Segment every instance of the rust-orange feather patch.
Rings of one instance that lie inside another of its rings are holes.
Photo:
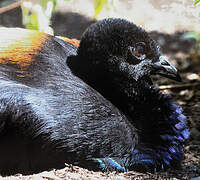
[[[0,63],[3,64],[15,64],[21,67],[21,68],[25,68],[31,64],[34,60],[34,55],[38,54],[38,51],[42,50],[44,44],[47,40],[51,39],[51,36],[47,34],[40,32],[29,30],[18,28],[0,28]]]

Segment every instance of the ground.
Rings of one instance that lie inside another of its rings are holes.
[[[191,133],[189,140],[185,143],[185,157],[180,170],[170,170],[164,173],[150,174],[144,174],[133,172],[133,171],[125,173],[108,173],[94,172],[74,166],[66,164],[66,168],[60,170],[56,170],[28,176],[24,176],[20,174],[9,177],[5,177],[5,179],[34,179],[38,180],[43,179],[53,180],[62,179],[71,179],[75,180],[82,179],[111,179],[113,180],[134,179],[188,179],[200,176],[200,99],[200,56],[196,55],[195,49],[196,43],[192,40],[183,40],[182,37],[185,31],[196,30],[198,24],[192,23],[194,17],[191,18],[187,13],[193,11],[188,11],[180,16],[181,20],[178,22],[178,16],[175,17],[176,21],[170,19],[170,27],[166,27],[165,19],[156,20],[157,16],[152,16],[153,20],[146,22],[147,16],[137,19],[142,24],[148,25],[148,30],[150,34],[161,46],[163,53],[180,71],[183,81],[184,82],[179,83],[163,78],[155,77],[154,80],[155,85],[159,87],[163,91],[172,94],[174,101],[182,107],[188,120],[188,125],[190,129]],[[88,25],[94,22],[94,20],[76,13],[68,12],[54,14],[52,21],[52,25],[55,30],[56,35],[62,35],[79,39],[82,33]],[[16,12],[10,12],[12,15],[7,14],[0,17],[0,24],[8,26],[22,26],[19,16],[15,16],[15,13],[20,14],[19,10]],[[170,1],[168,1],[168,6],[172,9],[167,9],[167,13],[174,12],[173,7],[180,10],[180,5],[188,10],[187,7],[192,8],[185,2],[181,3],[177,0],[175,5]],[[147,6],[154,9],[153,12],[162,12],[158,9],[164,4],[150,4],[154,1],[148,0],[143,2],[142,6]],[[155,21],[159,24],[159,28],[156,31],[155,24],[151,26],[149,22],[152,22]],[[18,18],[14,20],[14,25],[12,22],[13,18]],[[185,22],[190,22],[188,26]],[[127,1],[127,5],[131,1]],[[138,7],[136,3],[134,7]],[[183,10],[180,12],[184,12],[184,8]],[[11,20],[8,21],[9,17]]]

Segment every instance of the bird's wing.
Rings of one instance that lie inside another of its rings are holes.
[[[11,119],[19,118],[21,111],[22,115],[24,110],[31,109],[26,106],[31,103],[30,102],[26,104],[23,98],[31,94],[32,100],[37,97],[34,101],[40,102],[42,98],[41,93],[46,89],[50,90],[55,87],[62,82],[70,71],[66,65],[66,61],[67,57],[76,53],[76,47],[71,43],[70,39],[65,38],[65,41],[45,33],[29,30],[18,28],[0,28],[0,132],[4,129],[5,121],[7,118],[6,116],[12,115]]]

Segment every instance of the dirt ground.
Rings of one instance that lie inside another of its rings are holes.
[[[66,168],[60,170],[56,170],[28,176],[24,176],[20,174],[13,176],[3,178],[6,179],[34,179],[38,180],[43,179],[53,180],[62,179],[71,179],[75,180],[82,179],[111,179],[113,180],[134,179],[188,179],[200,176],[200,56],[196,55],[194,50],[196,45],[194,40],[183,40],[182,36],[185,31],[199,30],[197,15],[200,10],[192,6],[192,1],[184,1],[177,0],[173,1],[169,0],[170,1],[159,0],[161,1],[146,0],[139,4],[138,1],[130,1],[126,0],[124,5],[125,9],[124,11],[123,7],[120,13],[129,19],[133,18],[131,12],[137,14],[134,18],[135,22],[147,28],[150,34],[161,46],[163,53],[180,71],[183,81],[184,82],[178,83],[164,78],[154,77],[155,86],[157,86],[164,92],[171,93],[175,102],[182,106],[187,117],[191,135],[188,141],[185,145],[185,158],[182,164],[182,168],[178,170],[170,170],[166,172],[154,174],[144,174],[133,172],[133,171],[125,173],[108,173],[94,172],[74,166],[66,164]],[[62,12],[54,14],[52,21],[52,26],[54,29],[56,35],[61,35],[80,39],[82,32],[94,21],[91,17],[90,11],[86,12],[84,8],[80,9],[81,2],[77,0],[78,3],[63,9]],[[19,9],[0,15],[0,24],[5,26],[22,27]],[[141,14],[141,8],[147,8],[148,12],[144,10],[146,12]],[[127,9],[126,16],[122,13]],[[104,17],[106,13],[104,13],[100,18]],[[115,13],[113,16],[117,16]],[[84,16],[86,15],[90,18]]]

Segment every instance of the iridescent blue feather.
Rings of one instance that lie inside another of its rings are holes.
[[[119,162],[113,158],[108,157],[101,159],[96,159],[99,163],[99,169],[104,170],[107,168],[111,168],[121,172],[125,172],[129,170],[147,171],[150,169],[153,171],[161,170],[179,165],[183,158],[183,150],[184,152],[183,144],[189,137],[189,131],[187,127],[186,120],[186,116],[184,116],[182,112],[182,108],[172,102],[170,95],[166,94],[158,94],[161,96],[158,98],[166,100],[165,103],[171,111],[171,113],[168,118],[167,122],[163,123],[170,129],[165,130],[164,133],[160,132],[159,137],[160,144],[151,145],[143,143],[136,145],[136,147],[131,153],[130,151],[129,160],[123,161],[123,159]]]

